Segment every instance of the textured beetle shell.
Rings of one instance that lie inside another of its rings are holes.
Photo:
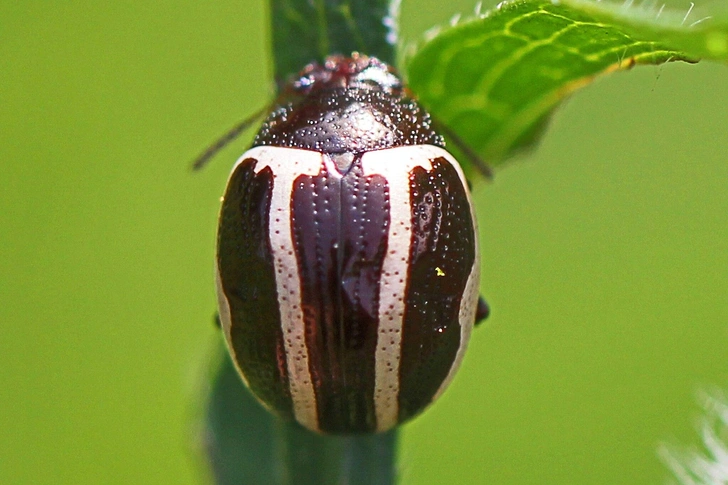
[[[233,360],[248,386],[262,403],[284,418],[294,419],[311,430],[329,433],[382,432],[417,415],[445,389],[460,364],[475,320],[479,274],[477,232],[466,181],[456,160],[442,148],[442,139],[430,128],[429,117],[412,99],[381,91],[341,89],[316,93],[274,112],[261,129],[254,146],[239,159],[229,178],[220,217],[218,237],[218,293],[221,319]]]
[[[367,153],[357,159],[347,174],[340,174],[329,157],[318,152],[259,146],[245,154],[232,174],[223,206],[219,244],[220,296],[230,313],[221,315],[234,358],[248,385],[263,402],[284,416],[293,417],[311,429],[332,432],[382,431],[415,415],[431,402],[458,362],[475,318],[477,295],[477,255],[474,225],[465,186],[453,159],[441,148],[412,146]],[[407,166],[410,171],[391,170]]]

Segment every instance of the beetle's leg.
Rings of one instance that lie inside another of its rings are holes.
[[[220,317],[218,312],[215,312],[213,319],[213,322],[216,328],[220,329],[221,327],[221,322]]]
[[[475,318],[475,325],[478,325],[489,316],[490,312],[490,308],[484,298],[481,295],[478,300],[477,308]]]

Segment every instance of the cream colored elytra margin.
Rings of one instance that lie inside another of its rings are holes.
[[[295,419],[307,428],[314,430],[319,430],[316,399],[309,364],[309,357],[305,339],[300,280],[291,226],[291,196],[295,180],[302,175],[313,176],[319,174],[323,165],[323,155],[319,152],[279,147],[260,146],[252,148],[240,157],[231,173],[246,159],[256,159],[255,174],[269,166],[273,175],[273,181],[269,217],[269,236],[274,265],[278,300],[289,381],[289,385]],[[221,317],[229,347],[233,353],[230,335],[230,312],[228,303],[222,291],[218,274],[218,289]]]
[[[216,286],[218,301],[219,316],[226,340],[228,344],[228,348],[232,357],[232,361],[238,372],[247,386],[248,384],[246,377],[242,372],[235,357],[235,352],[232,345],[231,330],[231,315],[229,303],[224,293],[218,264],[216,262]]]

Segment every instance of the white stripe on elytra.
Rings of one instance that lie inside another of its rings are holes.
[[[461,332],[460,343],[456,356],[446,377],[433,398],[433,402],[442,394],[449,385],[461,364],[467,348],[474,323],[479,299],[480,265],[479,239],[477,222],[474,208],[467,181],[460,165],[449,153],[445,152],[444,156],[456,170],[463,185],[467,198],[472,218],[475,255],[474,262],[467,280],[460,304],[459,313],[459,320]]]
[[[387,181],[389,192],[390,218],[387,249],[382,268],[382,275],[380,279],[377,344],[375,354],[375,376],[374,403],[378,431],[386,430],[394,426],[398,420],[399,406],[398,402],[401,350],[405,305],[406,282],[410,255],[412,223],[412,213],[410,195],[410,173],[416,167],[421,167],[428,171],[432,169],[431,160],[447,152],[439,148],[427,145],[399,147],[365,153],[362,159],[363,175],[368,176],[376,174],[382,175]]]
[[[273,180],[269,218],[269,234],[274,266],[284,345],[289,381],[289,385],[295,419],[307,428],[314,430],[319,430],[316,400],[309,364],[309,357],[305,339],[300,280],[291,227],[291,197],[295,180],[302,175],[316,176],[322,168],[323,156],[319,152],[279,147],[259,146],[250,149],[239,159],[231,173],[246,159],[256,159],[255,174],[269,166],[272,172]],[[229,326],[229,306],[227,309],[226,335],[230,343]],[[221,304],[221,319],[226,306]]]
[[[378,338],[375,356],[375,389],[374,400],[378,431],[383,431],[397,424],[399,408],[398,401],[401,346],[404,319],[406,280],[410,251],[412,222],[409,177],[412,169],[419,166],[428,171],[432,170],[431,161],[441,157],[446,159],[456,170],[465,190],[473,219],[475,251],[474,263],[466,283],[459,311],[460,334],[460,346],[446,378],[436,393],[435,399],[441,394],[453,378],[463,358],[474,322],[478,299],[479,283],[479,253],[476,221],[466,179],[458,162],[444,149],[430,145],[415,145],[365,153],[362,162],[364,175],[381,174],[388,180],[390,207],[390,222],[387,253],[383,265],[380,285]]]

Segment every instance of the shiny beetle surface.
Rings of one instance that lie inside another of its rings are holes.
[[[267,118],[250,148],[236,163],[228,180],[218,224],[217,285],[221,321],[233,361],[247,385],[261,402],[283,418],[294,419],[311,430],[326,433],[382,432],[415,416],[444,391],[461,363],[478,310],[479,257],[476,226],[467,184],[458,162],[444,149],[443,138],[433,129],[429,115],[408,95],[391,68],[373,57],[329,57],[323,65],[311,64],[288,86],[287,97]]]

